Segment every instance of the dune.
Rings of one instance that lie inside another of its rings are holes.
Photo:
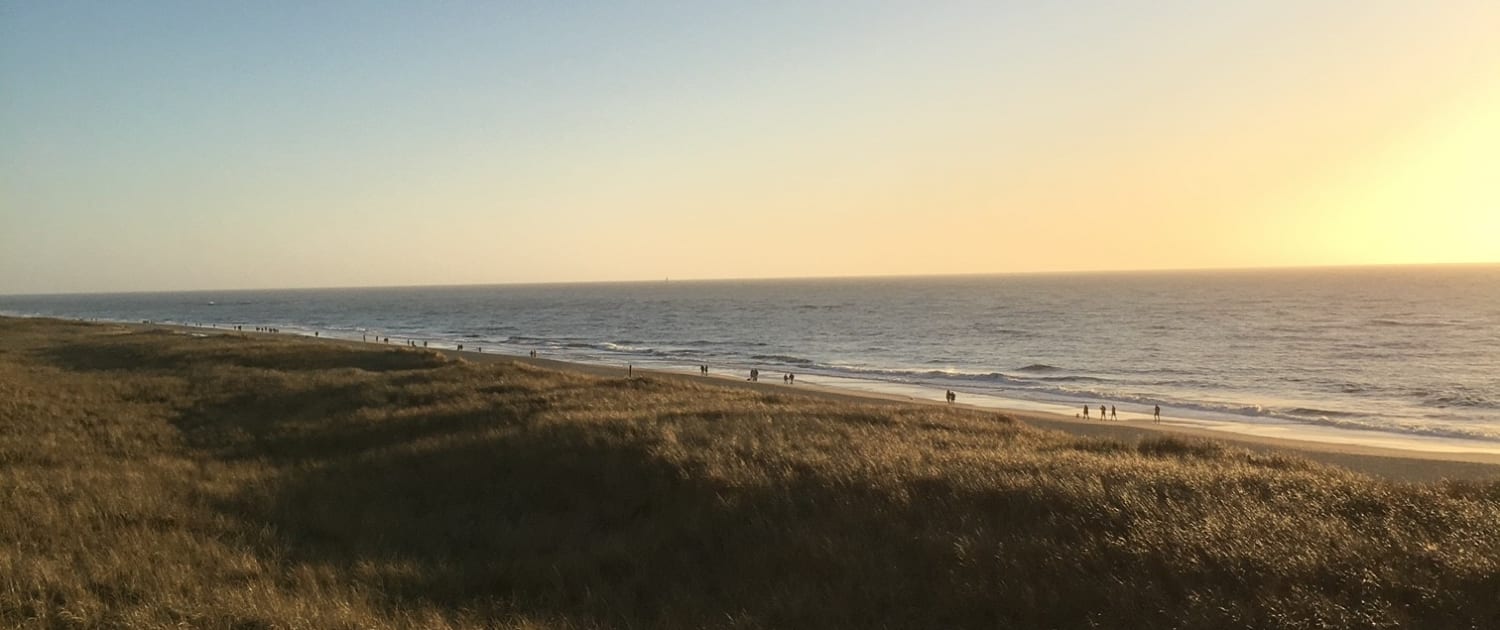
[[[1488,463],[1350,453],[1159,432],[1146,427],[1102,425],[723,378],[636,372],[550,361],[262,334],[0,318],[0,584],[0,624],[9,627],[513,627],[517,628],[1344,627],[1484,627],[1500,616],[1500,487]]]

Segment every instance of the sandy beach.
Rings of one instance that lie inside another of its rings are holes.
[[[1076,435],[1134,443],[1146,438],[1173,435],[1213,440],[1256,451],[1289,453],[1303,458],[1391,480],[1421,482],[1454,479],[1488,480],[1500,478],[1500,454],[1390,448],[1274,437],[1205,429],[1166,421],[1159,424],[1136,420],[1103,422],[1083,420],[1061,414],[1019,409],[982,407],[958,402],[955,407],[1007,416],[1039,428],[1065,432]],[[945,402],[801,383],[791,385],[769,379],[780,377],[767,372],[766,380],[751,382],[740,374],[712,371],[706,376],[631,367],[635,375],[740,388],[854,404],[944,406]],[[624,376],[628,368],[487,352],[431,348],[447,356],[475,362],[513,361],[538,367],[612,377]],[[312,337],[308,341],[364,347],[406,347],[393,339],[390,344]],[[226,333],[222,328],[174,327],[184,331]],[[269,333],[244,332],[248,335],[273,335]],[[129,324],[135,328],[146,328],[146,324]]]
[[[1253,450],[1286,452],[1315,461],[1394,480],[1421,482],[1445,479],[1500,479],[1500,456],[1489,454],[1393,449],[1256,436],[1175,425],[1166,422],[1159,424],[1135,421],[1086,421],[1058,414],[1012,409],[995,409],[954,402],[957,407],[1008,416],[1036,427],[1084,436],[1133,442],[1166,434],[1214,440]],[[706,379],[719,386],[740,387],[781,394],[807,396],[855,404],[931,405],[942,406],[943,402],[846,390],[805,384],[790,385],[768,381],[751,382],[735,375],[711,373]],[[626,370],[609,366],[597,366],[555,360],[444,350],[445,354],[473,361],[514,360],[536,366],[610,376],[622,376]],[[705,377],[635,369],[636,374],[664,378],[702,381]]]

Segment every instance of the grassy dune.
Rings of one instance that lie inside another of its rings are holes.
[[[939,408],[862,407],[663,378],[612,379],[503,363],[471,363],[424,351],[369,348],[289,339],[206,336],[35,320],[0,319],[0,627],[380,628],[384,627],[891,628],[980,627],[1495,627],[1500,615],[1500,483],[1395,484],[1285,458],[1172,439],[1124,445],[1037,431],[992,414]]]

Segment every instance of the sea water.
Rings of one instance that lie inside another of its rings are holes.
[[[1500,265],[1234,271],[473,286],[31,296],[0,296],[0,313],[225,326],[238,324],[349,339],[370,336],[520,355],[535,351],[549,358],[693,372],[706,363],[714,373],[746,374],[755,367],[768,379],[795,372],[798,382],[934,399],[953,389],[963,402],[1077,413],[1082,407],[1115,406],[1125,420],[1142,421],[1157,404],[1172,421],[1243,432],[1442,450],[1500,451]]]

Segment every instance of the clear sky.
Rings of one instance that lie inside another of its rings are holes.
[[[284,2],[0,0],[0,293],[953,273],[1500,261],[1500,2],[1489,0],[942,2]]]

